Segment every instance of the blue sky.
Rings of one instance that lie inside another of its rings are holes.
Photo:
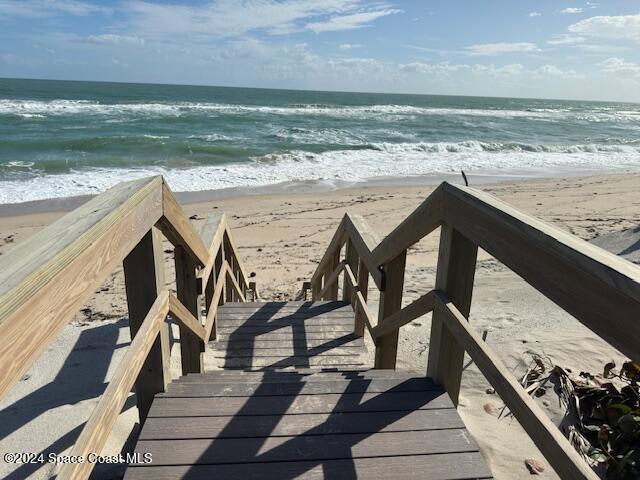
[[[640,1],[464,1],[262,0],[168,1],[132,0],[93,2],[78,0],[0,0],[0,77],[14,77],[217,85],[332,90],[560,98],[640,101]]]

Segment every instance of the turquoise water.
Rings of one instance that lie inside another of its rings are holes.
[[[161,173],[166,176],[175,191],[189,191],[274,184],[293,181],[360,182],[376,178],[418,176],[459,171],[539,175],[555,169],[596,171],[640,167],[640,105],[633,104],[498,98],[320,92],[208,87],[0,79],[0,204],[102,191],[120,180]]]

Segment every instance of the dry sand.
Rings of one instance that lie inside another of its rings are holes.
[[[129,341],[121,270],[114,273],[1,403],[0,453],[17,451],[40,452],[62,452],[71,446]],[[231,198],[185,205],[185,211],[199,222],[210,212],[225,210],[247,269],[256,274],[262,297],[269,300],[294,299],[303,281],[309,279],[345,211],[362,214],[382,238],[430,193],[434,187],[390,187],[353,188],[321,193],[285,193]],[[480,252],[470,322],[479,331],[488,331],[487,341],[514,373],[521,376],[535,354],[543,356],[551,363],[575,369],[599,372],[610,359],[620,365],[621,355],[487,254]],[[628,173],[616,175],[545,179],[483,185],[479,187],[525,211],[640,264],[640,174]],[[487,392],[489,385],[467,357],[459,410],[498,480],[529,476],[523,461],[531,457],[545,461],[512,416],[507,415],[498,396]],[[409,249],[404,300],[405,305],[433,287],[439,235],[435,233]],[[401,329],[397,368],[425,371],[429,338],[430,316],[426,316]],[[0,218],[0,254],[6,254],[12,246],[58,218],[63,213],[40,213]],[[131,396],[104,453],[118,453],[132,431],[138,413]],[[0,462],[0,475],[12,479],[49,478],[56,469],[50,465],[10,465]],[[564,410],[551,388],[538,400],[554,421],[561,422]],[[123,468],[110,465],[96,470],[96,478],[118,478]],[[179,357],[173,352],[173,375],[179,376]],[[548,465],[540,478],[557,478]],[[370,290],[372,309],[376,311],[377,294]],[[373,350],[369,343],[368,358],[372,361]],[[166,282],[174,281],[170,270]]]

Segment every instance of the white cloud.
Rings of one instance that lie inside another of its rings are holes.
[[[342,50],[349,50],[363,47],[363,45],[361,44],[353,44],[346,43],[338,45],[340,46],[337,47]]]
[[[588,53],[599,54],[610,54],[630,51],[632,49],[630,47],[615,45],[606,45],[584,44],[580,44],[572,47]]]
[[[568,30],[573,33],[584,35],[616,39],[631,39],[640,40],[640,14],[636,15],[614,16],[597,16],[582,20],[569,26]]]
[[[583,12],[583,8],[575,7],[569,7],[562,10],[561,9],[561,13],[566,14],[576,14],[581,13]]]
[[[348,15],[334,16],[327,21],[315,22],[307,24],[305,28],[316,33],[331,31],[340,31],[357,29],[367,26],[376,19],[401,12],[401,10],[393,9],[383,9],[374,11],[356,13]]]
[[[532,18],[535,17],[540,17],[542,14],[538,12],[537,12],[533,11],[535,12],[531,12],[527,15]]]
[[[577,35],[565,34],[559,34],[551,36],[553,37],[545,43],[552,45],[573,45],[586,42],[585,38]]]
[[[112,44],[119,45],[117,44],[128,45],[141,45],[145,43],[144,39],[138,37],[113,34],[103,34],[99,35],[91,35],[86,38],[86,43],[101,44]]]
[[[130,17],[129,28],[142,36],[170,37],[181,36],[187,37],[191,40],[197,40],[204,37],[217,38],[240,36],[259,31],[274,35],[283,35],[307,29],[315,31],[327,31],[346,30],[365,26],[378,18],[399,12],[384,3],[372,3],[361,0],[217,0],[201,4],[191,5],[180,3],[154,3],[144,0],[132,0],[123,4],[126,12]]]
[[[473,56],[492,56],[505,54],[520,53],[533,52],[540,51],[536,44],[525,42],[519,43],[499,43],[479,44],[465,47],[467,54]]]
[[[616,57],[611,57],[598,64],[604,72],[617,74],[623,76],[640,78],[640,64],[627,61],[625,59]]]
[[[0,0],[0,16],[30,17],[33,18],[67,14],[77,16],[84,16],[95,13],[111,14],[112,9],[74,0]]]
[[[554,65],[546,64],[534,70],[533,73],[543,77],[555,77],[570,78],[577,79],[584,78],[584,75],[579,75],[576,71],[572,70],[563,70]]]

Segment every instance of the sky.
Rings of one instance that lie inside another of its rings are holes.
[[[264,0],[164,1],[142,0],[101,1],[63,0],[0,0],[0,77],[62,79],[351,91],[640,101],[640,1],[574,1],[546,0],[526,1],[434,0],[392,1],[342,0]]]

